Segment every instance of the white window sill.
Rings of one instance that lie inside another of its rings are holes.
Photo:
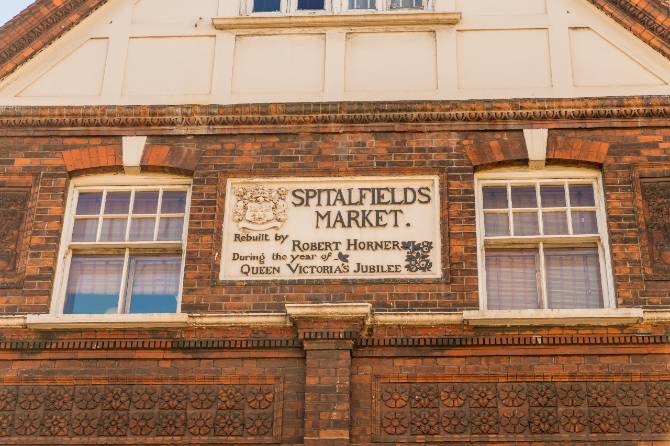
[[[291,320],[302,317],[333,318],[361,318],[371,325],[384,326],[439,326],[467,324],[473,326],[578,326],[582,325],[615,326],[642,322],[663,324],[670,321],[670,309],[648,310],[636,308],[582,310],[508,310],[471,311],[444,313],[425,313],[405,312],[381,313],[373,314],[369,304],[348,304],[341,307],[337,305],[320,305],[315,307],[307,305],[287,305],[287,313],[183,314],[83,315],[60,315],[40,314],[0,316],[0,328],[29,328],[37,330],[108,329],[136,329],[237,326],[291,326]]]
[[[554,326],[605,325],[622,325],[641,322],[645,316],[642,308],[611,308],[609,309],[580,309],[558,310],[491,310],[463,311],[463,319],[466,324],[474,326],[545,326],[550,325]]]
[[[393,12],[391,13],[381,13],[339,14],[335,15],[327,14],[296,15],[248,16],[217,18],[212,19],[213,26],[218,30],[233,31],[264,29],[328,28],[353,27],[398,26],[431,26],[454,25],[460,22],[462,13],[437,13],[419,12],[413,13]]]
[[[27,315],[26,320],[26,327],[41,330],[64,329],[79,329],[86,328],[97,329],[120,328],[134,328],[143,329],[176,327],[176,328],[188,326],[189,315],[184,313],[177,314],[115,314],[93,315],[67,315],[35,314]]]

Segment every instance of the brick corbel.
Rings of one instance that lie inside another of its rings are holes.
[[[286,304],[286,311],[289,319],[297,329],[299,338],[304,341],[327,341],[352,340],[357,339],[367,331],[372,322],[372,306],[368,303],[358,303],[354,304]]]
[[[140,163],[140,169],[144,172],[161,172],[192,176],[199,160],[199,153],[196,148],[174,146],[162,145],[153,145],[149,143],[145,147]]]
[[[70,176],[82,174],[115,172],[123,170],[123,159],[121,146],[100,146],[96,147],[86,147],[68,150],[62,153],[64,163],[67,171]]]

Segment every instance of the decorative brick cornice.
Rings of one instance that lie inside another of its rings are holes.
[[[512,127],[537,123],[544,125],[554,123],[558,126],[611,126],[618,122],[628,122],[632,125],[666,125],[670,120],[670,96],[647,96],[642,97],[585,98],[573,99],[522,99],[510,100],[353,102],[252,104],[226,105],[142,106],[34,107],[0,107],[0,134],[10,134],[18,130],[45,131],[85,129],[136,131],[143,129],[170,131],[175,129],[214,133],[228,129],[237,132],[265,127],[275,131],[287,128],[320,126],[393,125],[407,124],[422,125],[441,124],[486,126],[493,125]]]
[[[601,334],[587,335],[512,335],[478,336],[422,337],[396,337],[392,338],[358,337],[358,332],[348,332],[348,336],[341,337],[338,333],[329,333],[323,332],[320,337],[315,334],[305,337],[305,341],[326,340],[353,340],[357,348],[396,347],[400,348],[413,347],[433,347],[442,348],[506,346],[534,346],[593,345],[662,345],[670,343],[670,335]],[[211,339],[189,340],[132,339],[95,340],[91,339],[53,340],[21,340],[0,342],[0,351],[65,351],[154,350],[160,351],[179,350],[279,349],[301,348],[303,342],[297,338],[268,338],[264,339],[241,339],[234,340]]]
[[[293,338],[275,338],[273,339],[253,339],[225,340],[217,339],[195,340],[159,340],[153,339],[103,340],[32,340],[6,341],[0,342],[0,351],[54,351],[87,350],[93,351],[106,350],[204,350],[254,349],[301,348],[300,340]]]
[[[642,1],[624,0],[588,0],[595,6],[631,32],[643,41],[666,57],[670,58],[670,6],[666,0],[657,1],[653,0]]]
[[[614,334],[602,334],[600,335],[508,335],[488,336],[417,338],[400,337],[396,338],[364,338],[357,340],[356,347],[474,347],[497,346],[547,346],[570,345],[637,345],[666,344],[670,343],[670,335],[642,335]]]
[[[26,9],[22,13],[0,28],[0,78],[4,77],[29,60],[64,34],[109,0],[38,0]]]

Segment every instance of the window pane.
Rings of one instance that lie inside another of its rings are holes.
[[[497,213],[495,214],[485,214],[484,218],[485,222],[485,236],[491,237],[492,236],[505,236],[509,235],[509,219],[508,214],[504,213],[503,214]]]
[[[116,257],[90,256],[72,256],[66,292],[66,302],[64,308],[64,314],[104,314],[117,313],[117,307],[123,271],[124,258],[120,256]]]
[[[96,218],[94,219],[78,219],[74,221],[72,239],[73,242],[95,242],[96,240],[98,223],[98,219]]]
[[[176,214],[177,213],[184,213],[186,204],[186,192],[182,191],[164,191],[162,200],[161,213],[165,214],[170,213]]]
[[[516,186],[511,188],[512,206],[514,208],[532,208],[537,207],[536,189],[532,186]]]
[[[487,249],[485,257],[486,266],[487,308],[492,310],[501,309],[539,309],[538,290],[538,275],[539,255],[537,249],[519,249],[515,250],[509,249]]]
[[[125,241],[125,235],[126,231],[127,219],[104,219],[101,230],[100,240],[101,242],[120,241]]]
[[[157,191],[139,191],[135,193],[135,198],[133,212],[135,214],[154,214],[157,212],[159,192]]]
[[[542,207],[566,207],[565,193],[564,186],[560,185],[543,185],[540,190],[541,196]]]
[[[325,5],[324,7],[325,0],[298,0],[298,9],[301,10],[319,10],[324,9]]]
[[[77,207],[76,212],[77,215],[98,215],[100,212],[102,200],[102,192],[96,192],[94,193],[80,193],[78,197]]]
[[[507,188],[503,186],[504,187],[483,187],[483,205],[484,209],[504,209],[508,208],[507,195]]]
[[[545,249],[545,261],[548,301],[549,308],[555,309],[564,308],[572,309],[577,308],[603,308],[600,272],[599,256],[596,248]]]
[[[376,9],[376,0],[349,0],[349,9]]]
[[[513,214],[514,230],[514,235],[518,236],[522,236],[539,235],[539,230],[538,217],[536,212],[517,212]]]
[[[573,211],[572,214],[573,234],[597,234],[598,232],[596,214],[594,211]]]
[[[568,234],[567,216],[566,212],[543,212],[543,227],[545,235],[561,235]]]
[[[594,193],[592,185],[569,185],[570,196],[571,206],[574,207],[591,206],[595,206]]]
[[[105,210],[105,214],[127,214],[129,210],[131,192],[108,192],[106,197]]]
[[[155,224],[155,218],[133,218],[131,224],[130,234],[129,239],[131,241],[153,241]]]
[[[269,12],[280,11],[280,6],[281,0],[254,0],[254,5],[253,12]]]
[[[422,8],[423,6],[423,0],[391,0],[390,7],[393,8]]]
[[[134,257],[130,257],[129,269],[130,297],[130,313],[173,313],[177,311],[177,300],[181,270],[181,256],[159,257]]]
[[[158,240],[163,241],[179,241],[182,239],[183,227],[183,223],[184,219],[180,217],[178,218],[161,218],[159,223]]]

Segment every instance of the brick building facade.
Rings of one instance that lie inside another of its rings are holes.
[[[134,83],[124,84],[125,98],[108,96],[115,75],[108,66],[98,99],[69,91],[88,87],[84,78],[71,82],[72,72],[40,71],[74,48],[93,48],[85,60],[95,61],[97,44],[104,39],[107,59],[114,57],[114,37],[105,37],[101,23],[117,21],[128,1],[40,0],[0,30],[0,186],[0,445],[256,444],[353,445],[391,444],[670,445],[670,95],[670,12],[665,1],[566,0],[565,4],[602,34],[612,30],[624,49],[647,48],[638,61],[660,81],[639,88],[613,78],[584,95],[549,92],[546,100],[484,90],[467,98],[386,97],[329,97],[336,83],[326,71],[323,100],[275,100],[254,90],[257,101],[225,101],[196,106],[192,96],[130,97]],[[227,279],[222,264],[229,260],[223,227],[230,224],[230,181],[365,178],[436,178],[438,253],[432,259],[435,277],[383,277]],[[470,6],[451,1],[417,2],[433,11],[347,13],[326,1],[333,15],[299,15],[306,23],[289,23],[283,15],[255,15],[253,2],[242,2],[228,18],[231,2],[199,2],[217,4],[221,23],[202,33],[247,29],[261,34],[295,32],[295,28],[395,30],[393,21],[412,17],[400,29],[419,34],[434,25],[438,39],[444,27],[468,25]],[[110,310],[84,300],[111,294],[94,288],[116,286],[109,261],[101,272],[86,261],[119,258],[121,291]],[[142,193],[156,193],[159,209],[137,212],[118,195],[121,211],[108,213],[113,194],[127,194],[137,207]],[[527,253],[537,248],[529,285],[508,260],[511,250]],[[528,230],[516,221],[519,207],[539,218],[542,230],[518,241],[506,236]],[[176,300],[174,311],[132,311],[138,296]],[[568,214],[571,227],[560,241],[549,236],[550,212]],[[161,14],[150,9],[135,9],[132,24],[152,36],[164,28],[139,19]],[[141,265],[170,258],[179,277],[157,268],[148,280],[140,277]],[[558,186],[569,202],[543,210],[545,186]],[[502,239],[489,238],[488,215],[510,216]],[[514,187],[533,187],[534,205],[516,207]],[[507,188],[504,210],[485,204],[498,183]],[[149,239],[134,238],[136,213],[152,223]],[[593,203],[580,204],[572,186],[592,185]],[[578,230],[579,213],[592,213],[596,230]],[[127,223],[119,240],[106,214]],[[186,223],[172,239],[168,219]],[[254,89],[238,79],[234,65],[233,90]],[[616,58],[604,61],[624,72],[628,62]],[[184,14],[177,4],[165,6],[165,16]],[[166,282],[162,292],[136,291],[135,286],[147,288]],[[565,258],[583,255],[587,266],[580,267]],[[519,306],[528,292],[537,307]],[[83,196],[88,193],[96,203],[88,213]],[[63,95],[39,93],[46,88],[67,90]],[[525,28],[531,18],[507,18]],[[437,68],[440,96],[446,78]],[[85,279],[73,292],[75,272]],[[332,51],[324,64],[335,71]],[[580,63],[576,51],[572,60],[576,74]],[[503,266],[494,272],[494,252]],[[634,72],[642,84],[649,78]]]

